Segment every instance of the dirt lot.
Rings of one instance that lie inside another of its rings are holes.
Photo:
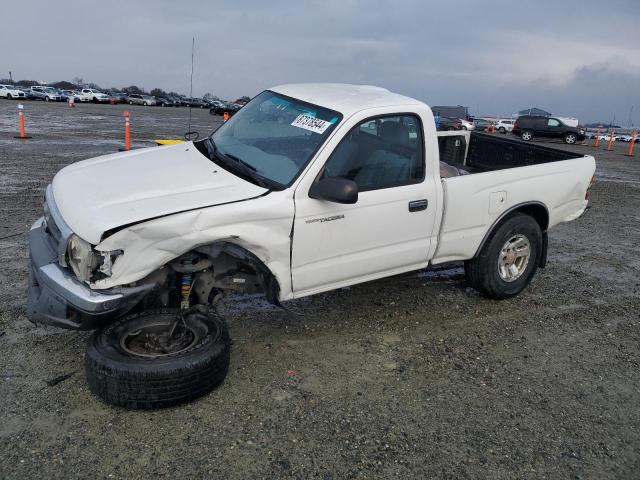
[[[122,106],[26,104],[29,132],[34,138],[23,144],[13,138],[17,121],[15,102],[0,102],[0,471],[0,478],[321,478],[411,478],[574,479],[638,478],[640,459],[640,150],[633,160],[621,155],[626,145],[617,145],[614,153],[583,146],[572,147],[578,153],[597,154],[599,179],[592,191],[592,210],[581,220],[558,227],[550,232],[549,264],[521,296],[501,303],[485,299],[466,287],[460,265],[386,279],[291,303],[294,318],[253,298],[231,303],[229,322],[234,341],[231,372],[222,387],[197,402],[177,408],[150,412],[127,411],[105,405],[89,394],[83,372],[83,352],[87,334],[35,327],[24,317],[28,258],[24,232],[40,214],[43,189],[58,169],[72,162],[117,150],[122,141]],[[134,147],[145,146],[156,136],[175,135],[186,130],[187,109],[128,107],[132,112]],[[194,111],[194,125],[201,132],[209,132],[217,120],[205,111]],[[71,372],[73,376],[51,387],[45,382]]]

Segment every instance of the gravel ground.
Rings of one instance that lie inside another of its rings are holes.
[[[500,302],[485,299],[465,285],[460,265],[393,277],[291,303],[292,316],[253,297],[236,299],[228,309],[233,346],[231,371],[225,383],[210,395],[182,407],[150,412],[128,411],[103,404],[89,393],[83,373],[84,334],[33,326],[25,317],[25,294],[28,266],[25,231],[40,214],[43,189],[58,169],[72,162],[117,150],[122,144],[122,107],[118,106],[27,103],[27,130],[34,138],[24,143],[14,139],[17,121],[15,102],[0,103],[0,478],[165,478],[409,478],[576,479],[637,478],[640,467],[640,298],[640,151],[633,160],[621,155],[627,145],[616,145],[614,152],[583,146],[570,148],[579,153],[597,154],[598,181],[592,190],[592,210],[582,219],[556,228],[550,232],[549,264],[520,297]],[[155,136],[176,135],[186,130],[187,109],[128,107],[132,114],[134,147],[147,146]],[[195,129],[206,133],[219,121],[204,111],[193,111]],[[46,382],[69,373],[71,377],[52,386]]]

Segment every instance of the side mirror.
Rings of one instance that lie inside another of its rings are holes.
[[[350,180],[337,177],[326,177],[313,184],[309,191],[309,197],[314,199],[323,200],[335,203],[348,204],[355,204],[358,199],[358,188],[356,183]]]

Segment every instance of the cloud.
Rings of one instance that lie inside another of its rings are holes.
[[[612,1],[604,11],[599,1],[566,2],[540,1],[523,5],[494,0],[431,2],[415,0],[397,1],[359,0],[210,2],[203,0],[138,2],[86,0],[81,8],[52,7],[44,0],[31,0],[30,9],[47,11],[47,15],[24,15],[19,22],[6,22],[3,28],[5,39],[21,38],[4,51],[0,67],[17,77],[53,81],[78,76],[104,86],[138,85],[188,92],[191,38],[196,37],[194,95],[210,92],[229,98],[256,93],[275,84],[308,81],[332,81],[377,84],[431,103],[468,105],[474,113],[509,114],[532,104],[588,121],[611,117],[612,110],[621,118],[638,99],[631,82],[638,83],[639,69],[636,1]]]

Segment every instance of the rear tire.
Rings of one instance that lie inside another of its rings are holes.
[[[500,127],[498,131],[500,132],[498,133],[505,134],[506,134],[506,130],[505,127]]]
[[[577,135],[573,133],[568,133],[563,136],[564,143],[569,144],[571,145],[576,143],[577,141]]]
[[[491,298],[498,299],[505,299],[516,295],[522,291],[531,281],[536,272],[542,256],[543,234],[539,225],[531,216],[520,213],[516,213],[505,220],[491,233],[478,256],[465,262],[465,271],[467,280],[470,286]],[[528,250],[529,254],[525,259],[524,253]]]
[[[182,337],[187,339],[174,349],[175,353],[157,352],[158,345],[166,345],[147,333],[154,328],[165,333],[178,314],[178,310],[155,310],[128,316],[94,333],[89,340],[85,357],[85,364],[87,379],[91,392],[107,403],[133,409],[156,409],[184,403],[206,394],[222,383],[227,373],[230,360],[230,340],[225,322],[217,317],[196,312],[185,316],[185,326],[180,326]]]
[[[526,141],[530,141],[533,139],[533,135],[534,137],[533,131],[529,130],[524,130],[521,132],[521,136],[522,140]]]

